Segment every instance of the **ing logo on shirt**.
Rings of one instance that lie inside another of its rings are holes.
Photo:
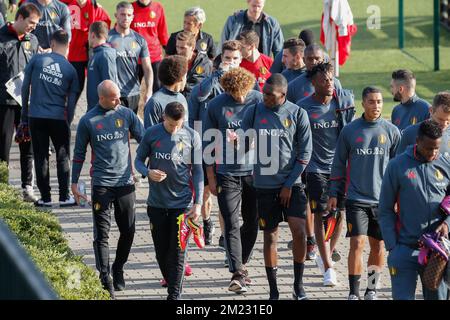
[[[117,119],[116,118],[115,123],[116,128],[121,128],[123,125],[123,120],[121,119]]]
[[[440,181],[444,179],[444,177],[440,170],[438,168],[435,173],[435,175],[436,179]]]
[[[156,14],[153,10],[151,11],[150,12],[150,17],[151,19],[155,19],[156,18]]]
[[[381,134],[378,138],[378,142],[381,144],[385,144],[387,140],[386,136],[383,134]]]
[[[200,75],[204,73],[205,70],[204,69],[202,66],[198,66],[197,68],[196,66],[195,72]]]
[[[268,72],[267,68],[263,66],[259,68],[261,69],[259,70],[262,75],[266,75]]]
[[[412,117],[410,123],[411,121],[411,125],[415,125],[417,122],[417,117]]]

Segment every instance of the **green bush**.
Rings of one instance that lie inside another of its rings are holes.
[[[8,166],[6,162],[2,161],[0,161],[0,183],[3,183],[8,184],[8,180],[9,176]]]
[[[23,202],[17,190],[4,183],[0,183],[0,218],[4,220],[14,234],[18,237],[19,241],[27,251],[36,265],[42,272],[60,298],[74,300],[110,299],[108,293],[104,291],[94,270],[84,264],[81,257],[75,256],[69,247],[67,241],[63,236],[62,230],[56,217],[49,212],[37,210],[30,204]]]

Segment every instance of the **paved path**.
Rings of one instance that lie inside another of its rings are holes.
[[[184,286],[183,299],[268,299],[268,289],[262,252],[262,233],[259,234],[252,259],[248,265],[249,275],[253,282],[246,295],[237,295],[227,291],[231,275],[224,266],[224,253],[217,245],[219,235],[217,231],[214,239],[215,245],[209,246],[202,250],[195,248],[193,242],[189,250],[188,260],[194,271],[193,275],[185,279]],[[147,182],[137,188],[137,212],[136,233],[134,243],[125,272],[127,287],[124,292],[117,293],[117,299],[166,299],[166,289],[160,287],[159,282],[161,275],[155,257],[154,248],[151,237],[145,202],[148,192]],[[92,246],[92,219],[90,209],[76,207],[68,209],[59,209],[55,203],[53,211],[58,218],[71,247],[75,254],[84,256],[85,263],[95,268],[95,264]],[[348,287],[346,261],[348,249],[348,240],[343,237],[338,247],[343,259],[335,265],[340,285],[333,288],[327,288],[322,285],[322,277],[313,261],[306,261],[304,282],[306,291],[310,299],[322,299],[345,300],[348,294]],[[286,245],[291,236],[287,224],[281,224],[280,229],[279,260],[278,279],[281,299],[291,299],[293,277],[292,256]],[[10,181],[12,185],[20,186],[19,152],[15,143],[12,150]],[[383,299],[390,299],[390,283],[387,268],[384,268],[380,283],[379,296]],[[53,201],[57,201],[56,159],[52,154],[51,163],[51,181]],[[118,230],[114,222],[110,239],[112,262],[118,238]],[[72,148],[74,143],[76,125],[84,111],[84,107],[78,109],[72,128]],[[90,159],[86,159],[81,179],[89,182],[88,171]],[[213,213],[212,217],[218,231],[217,203],[214,198]],[[363,295],[366,285],[366,276],[363,275],[361,285],[361,295]],[[133,151],[138,146],[134,142]],[[82,98],[80,104],[84,106]],[[367,251],[364,258],[367,259]]]

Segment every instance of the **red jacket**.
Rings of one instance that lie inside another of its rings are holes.
[[[262,90],[267,79],[271,76],[270,69],[273,63],[273,59],[263,54],[260,54],[260,57],[253,63],[245,59],[242,60],[240,67],[244,68],[255,75],[256,81],[259,85],[262,92]]]
[[[137,1],[132,3],[134,10],[134,18],[130,27],[144,37],[147,42],[152,63],[161,61],[163,57],[161,46],[166,46],[169,38],[164,10],[163,6],[159,2],[151,1],[149,5],[145,6]]]
[[[111,24],[111,20],[107,12],[101,7],[92,3],[92,0],[87,0],[86,5],[81,9],[76,0],[59,0],[67,5],[68,5],[72,19],[71,28],[72,36],[69,48],[68,60],[72,62],[86,62],[89,60],[88,51],[89,46],[88,41],[89,28],[92,23],[98,21],[103,21],[107,23],[109,28]]]

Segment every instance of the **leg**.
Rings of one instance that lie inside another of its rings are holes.
[[[205,185],[204,190],[203,201],[202,210],[202,214],[204,230],[205,244],[207,245],[211,245],[213,241],[213,237],[215,230],[214,224],[213,223],[210,217],[211,217],[212,202],[211,195],[208,185]]]
[[[9,163],[10,155],[10,151],[12,143],[12,140],[14,132],[14,126],[15,118],[16,106],[0,105],[0,161],[4,161]]]
[[[111,223],[110,205],[113,201],[115,196],[113,192],[109,188],[105,187],[94,186],[92,192],[93,213],[95,233],[94,242],[94,250],[97,267],[102,278],[110,274],[109,257],[109,234]]]
[[[159,66],[161,62],[162,61],[157,61],[159,62],[153,62],[152,65],[153,73],[154,77],[153,82],[153,93],[157,92],[160,89],[161,85],[158,76],[158,72]]]
[[[32,142],[24,142],[19,144],[20,157],[20,161],[21,177],[22,188],[29,189],[30,198],[34,198],[32,189],[33,183],[33,157]],[[14,124],[16,128],[19,125],[21,120],[21,109],[15,107],[15,117]]]
[[[242,261],[245,266],[249,259],[258,235],[258,222],[257,207],[256,194],[255,190],[252,185],[253,183],[251,177],[246,177],[242,179],[243,183],[242,204],[241,211],[242,215],[243,223],[240,229],[242,249]]]
[[[359,297],[359,284],[361,276],[363,269],[363,265],[362,256],[365,244],[366,236],[359,235],[361,236],[355,236],[350,238],[350,246],[348,258],[348,268],[350,291],[350,295],[354,295]]]
[[[394,300],[414,300],[419,270],[419,267],[417,259],[417,255],[414,255],[414,250],[406,246],[398,244],[390,252],[388,258],[388,265],[391,277],[392,291],[392,296]]]
[[[167,300],[177,300],[181,298],[184,272],[184,267],[185,259],[187,254],[188,246],[187,246],[185,251],[182,251],[178,244],[178,228],[177,219],[179,215],[185,213],[185,209],[173,209],[169,210],[169,214],[170,228],[168,241],[169,243],[167,257],[168,276],[167,280],[168,284],[168,295]]]
[[[324,272],[326,272],[330,267],[331,269],[332,262],[331,264],[330,251],[328,245],[325,241],[325,237],[323,220],[323,216],[326,212],[315,213],[314,223],[316,240],[319,251],[320,256],[323,262],[324,268]]]
[[[150,226],[154,245],[156,258],[163,277],[167,282],[168,276],[168,271],[167,267],[169,246],[170,227],[170,223],[168,215],[167,210],[164,209],[148,207],[147,211],[150,222]]]
[[[239,212],[241,205],[242,190],[239,178],[217,175],[218,186],[221,186],[221,191],[218,195],[218,204],[224,220],[225,227],[225,231],[224,235],[226,252],[230,262],[229,270],[232,273],[242,270],[242,250],[240,229]]]
[[[376,293],[379,278],[384,264],[385,248],[383,241],[369,236],[370,251],[367,266],[368,274],[367,289],[365,295],[365,299],[368,298],[369,291]],[[375,297],[374,295],[372,292],[372,296]]]
[[[269,300],[279,300],[279,293],[277,285],[277,268],[278,260],[277,249],[278,231],[278,227],[270,230],[264,230],[264,247],[263,247],[265,267],[270,290]]]
[[[38,186],[41,196],[42,200],[45,202],[51,202],[51,189],[50,185],[49,168],[49,157],[48,153],[49,143],[49,125],[47,121],[43,119],[34,118],[30,118],[29,121],[32,140],[33,151],[35,160],[35,166],[37,186]]]
[[[114,212],[115,218],[120,234],[118,242],[115,261],[113,265],[113,271],[121,271],[128,258],[134,238],[135,230],[135,207],[136,197],[134,184],[133,186],[118,187],[116,193],[116,198],[114,202]]]
[[[57,173],[59,189],[59,201],[63,202],[69,199],[69,187],[70,165],[69,161],[70,157],[70,127],[66,121],[53,120],[49,120],[50,134],[51,139],[55,148],[57,161]]]
[[[79,85],[80,91],[77,97],[76,101],[78,102],[79,98],[84,87],[86,74],[86,70],[88,62],[87,61],[85,62],[71,62],[72,65],[75,69],[77,74]]]

